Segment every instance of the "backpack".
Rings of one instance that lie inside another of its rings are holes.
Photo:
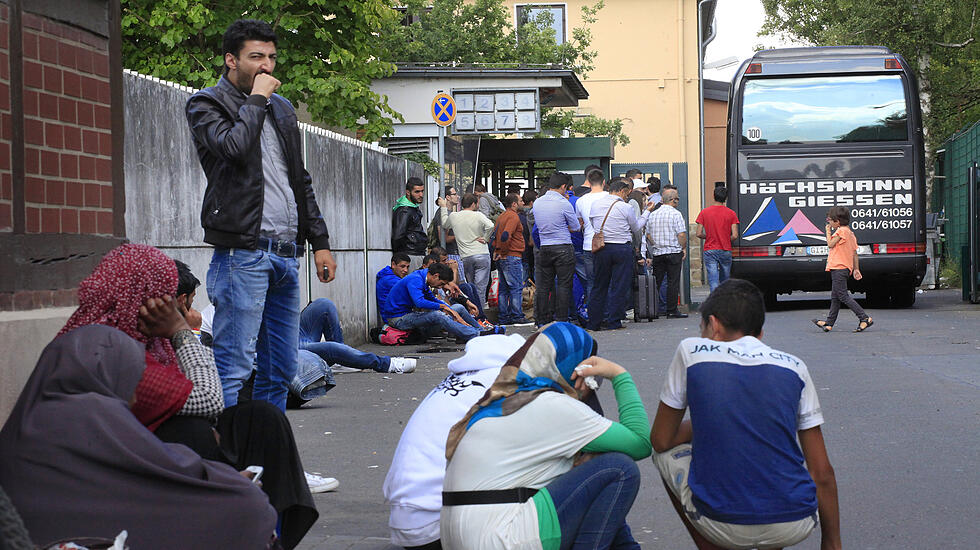
[[[439,214],[437,213],[430,222],[430,223],[427,229],[427,244],[429,249],[441,246],[440,239],[439,230],[441,226],[439,222]]]
[[[382,345],[400,345],[408,343],[409,338],[411,333],[408,331],[401,330],[388,326],[381,331],[379,338]]]

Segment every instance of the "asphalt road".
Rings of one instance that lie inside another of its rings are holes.
[[[869,310],[876,324],[863,334],[849,332],[858,321],[847,309],[841,312],[836,331],[824,334],[809,322],[826,314],[830,295],[819,294],[785,297],[767,316],[763,340],[772,346],[797,355],[806,362],[817,387],[826,422],[822,429],[838,480],[844,546],[849,549],[970,549],[980,546],[980,352],[980,307],[960,301],[959,290],[919,293],[915,308],[900,310]],[[419,352],[424,346],[397,348],[366,346],[369,351],[420,356],[419,369],[409,376],[362,373],[338,375],[338,385],[325,397],[289,414],[306,469],[340,479],[339,491],[315,496],[321,517],[299,548],[306,550],[394,550],[387,540],[387,509],[380,490],[402,428],[420,400],[446,375],[446,363],[460,352]],[[625,366],[634,376],[652,420],[666,368],[680,339],[698,334],[698,316],[628,325],[624,330],[596,333],[600,354]],[[628,520],[638,541],[646,548],[673,549],[694,548],[665,495],[651,460],[640,463],[644,481]],[[794,548],[819,549],[819,532]],[[608,384],[599,391],[603,403],[615,403]]]

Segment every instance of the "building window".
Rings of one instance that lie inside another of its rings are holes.
[[[566,8],[564,4],[525,4],[516,6],[516,19],[518,27],[526,23],[534,21],[548,26],[554,29],[557,44],[563,44],[566,40],[566,23],[565,10]]]

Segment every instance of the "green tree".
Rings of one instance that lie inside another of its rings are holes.
[[[397,24],[398,16],[387,0],[248,0],[241,3],[216,0],[122,0],[123,63],[126,68],[199,88],[213,85],[223,69],[221,38],[226,27],[234,20],[245,17],[269,21],[277,32],[279,60],[276,75],[283,83],[280,93],[292,101],[304,104],[313,119],[324,124],[363,131],[368,140],[392,133],[392,119],[402,120],[384,98],[370,90],[371,80],[391,75],[396,67],[382,58],[378,34]]]
[[[918,79],[927,141],[927,154],[932,151],[953,133],[967,124],[980,118],[980,25],[977,21],[978,0],[901,0],[897,2],[858,0],[762,0],[766,13],[766,22],[760,34],[773,33],[789,36],[814,45],[843,45],[870,44],[887,46],[906,58]]]
[[[584,78],[594,67],[596,52],[590,49],[592,34],[590,28],[604,4],[603,0],[582,7],[582,26],[574,28],[563,43],[558,44],[553,26],[553,15],[544,10],[531,17],[525,17],[516,27],[511,24],[509,9],[499,0],[405,0],[402,9],[403,23],[392,27],[380,37],[385,59],[393,62],[422,63],[492,64],[498,66],[551,65],[572,69]],[[630,142],[622,130],[622,119],[607,120],[590,115],[576,117],[571,110],[543,108],[542,113],[542,135],[561,135],[610,136],[623,146]]]

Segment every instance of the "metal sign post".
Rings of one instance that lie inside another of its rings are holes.
[[[977,239],[980,235],[980,215],[978,201],[978,181],[980,174],[979,164],[975,161],[970,164],[968,175],[968,205],[967,209],[968,215],[968,255],[967,268],[963,278],[964,293],[971,303],[980,303],[980,289],[978,289],[978,270],[980,270],[980,244]]]
[[[438,147],[439,183],[438,195],[445,201],[445,143],[446,127],[450,125],[455,121],[456,115],[456,103],[451,95],[439,91],[433,100],[431,106],[431,112],[434,121],[439,127]],[[440,226],[439,234],[441,247],[445,248],[445,236]]]

